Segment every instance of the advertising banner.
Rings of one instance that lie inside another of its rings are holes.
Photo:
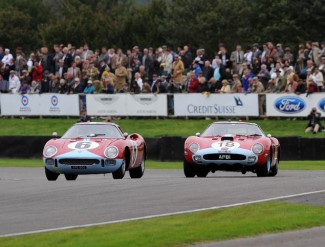
[[[325,112],[325,94],[321,93],[313,93],[308,95],[306,94],[297,95],[295,94],[266,94],[266,112],[267,116],[293,117],[306,117],[310,112],[313,107],[316,107],[318,111],[324,114]]]
[[[9,94],[2,94],[1,97],[1,115],[6,116],[28,116],[41,115],[41,110],[39,106],[40,106],[41,95],[35,94],[37,95],[31,95]]]
[[[42,94],[40,99],[40,105],[41,115],[48,116],[78,116],[80,115],[79,104],[79,95],[73,94],[74,95],[54,94]]]
[[[193,94],[174,94],[174,106],[175,116],[259,116],[258,105],[258,95],[256,94]]]
[[[134,95],[128,94],[114,94],[110,95],[104,94],[98,94],[96,95],[87,95],[86,101],[87,103],[87,111],[88,115],[103,116],[167,116],[167,95],[141,94]]]

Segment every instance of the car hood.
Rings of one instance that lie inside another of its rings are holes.
[[[260,143],[264,145],[265,145],[269,142],[266,137],[260,136],[227,136],[205,137],[194,137],[194,136],[187,139],[186,142],[187,145],[194,142],[198,143],[201,149],[209,148],[214,147],[218,147],[219,150],[226,150],[236,148],[251,149],[252,146],[256,143]],[[219,144],[222,142],[232,142],[236,145],[232,147],[234,148]]]
[[[74,138],[72,139],[53,139],[47,142],[45,146],[45,148],[49,146],[54,146],[58,149],[57,150],[56,156],[72,152],[77,152],[80,154],[91,153],[99,155],[103,155],[106,148],[113,145],[118,144],[118,142],[122,139],[118,139],[96,138]]]

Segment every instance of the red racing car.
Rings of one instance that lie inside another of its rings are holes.
[[[60,138],[54,138],[48,141],[45,146],[43,152],[43,161],[45,165],[45,174],[48,180],[53,181],[57,179],[59,174],[63,174],[67,180],[75,180],[79,174],[101,174],[112,173],[113,179],[122,179],[128,169],[131,178],[140,178],[144,175],[146,154],[146,145],[142,136],[136,133],[129,135],[123,131],[117,124],[105,122],[88,122],[86,123],[79,123],[74,125]]]
[[[278,172],[278,166],[280,158],[280,143],[276,138],[269,135],[266,136],[257,124],[244,122],[214,122],[201,134],[197,133],[197,135],[186,138],[184,149],[184,173],[186,177],[193,177],[196,175],[199,177],[206,177],[209,172],[214,172],[218,170],[231,171],[240,171],[244,174],[248,171],[256,173],[258,177],[271,176],[276,176]]]

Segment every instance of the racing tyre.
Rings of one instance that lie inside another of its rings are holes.
[[[142,161],[139,167],[132,169],[129,170],[130,177],[133,178],[141,178],[143,176],[145,168],[145,161],[144,156],[142,160]]]
[[[198,169],[197,172],[197,177],[207,177],[207,176],[209,172],[208,170],[202,169]]]
[[[274,164],[274,166],[270,168],[270,171],[269,176],[276,176],[278,172],[278,163],[279,163],[277,159],[275,166]]]
[[[56,181],[59,175],[59,173],[56,173],[52,172],[45,167],[45,174],[48,181]]]
[[[257,166],[256,173],[259,178],[260,177],[264,177],[268,176],[268,170],[267,163],[266,163],[262,165],[258,167]]]
[[[78,176],[78,174],[64,174],[64,175],[66,179],[67,180],[71,181],[72,180],[76,180]]]
[[[194,177],[196,174],[196,168],[192,165],[190,164],[185,160],[184,159],[183,166],[185,177]]]
[[[125,159],[124,161],[120,167],[119,169],[112,173],[113,179],[122,179],[124,177],[125,173],[126,166]]]

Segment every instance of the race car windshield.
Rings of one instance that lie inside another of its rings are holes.
[[[75,125],[70,128],[70,129],[61,137],[65,139],[78,138],[123,138],[122,134],[116,126],[110,125],[94,125],[91,124],[87,125]]]
[[[261,129],[257,126],[252,124],[236,123],[214,123],[216,124],[211,124],[202,134],[201,136],[205,137],[210,136],[223,136],[228,134],[232,135],[243,136],[264,136],[264,134]]]

